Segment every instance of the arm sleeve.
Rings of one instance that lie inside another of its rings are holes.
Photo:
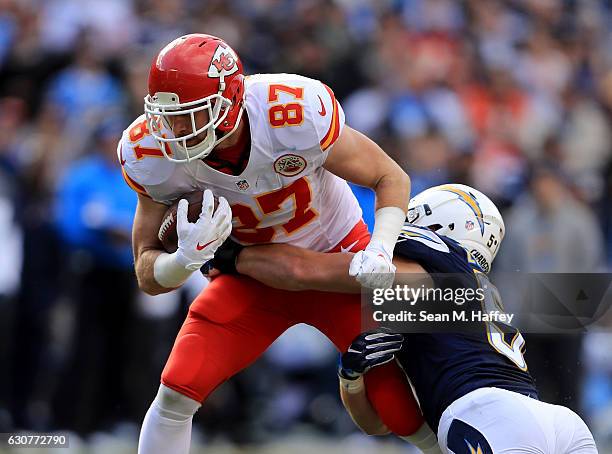
[[[327,152],[331,149],[343,130],[345,123],[345,114],[340,104],[337,100],[331,88],[319,81],[314,81],[311,85],[312,89],[308,91],[308,101],[311,118],[318,138],[320,148],[322,152]]]
[[[418,262],[428,273],[452,273],[463,272],[462,268],[457,266],[457,263],[461,261],[460,252],[454,247],[455,245],[446,241],[440,236],[428,229],[423,229],[409,224],[405,224],[401,232],[395,247],[395,255]]]

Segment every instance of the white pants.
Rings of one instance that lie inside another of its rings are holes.
[[[591,433],[580,417],[568,408],[539,401],[517,393],[495,388],[482,388],[469,393],[453,402],[443,413],[438,428],[438,440],[443,453],[454,454],[485,454],[489,453],[500,454],[536,453],[541,454],[563,454],[567,453],[596,454],[597,450]]]

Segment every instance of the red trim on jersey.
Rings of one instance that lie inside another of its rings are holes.
[[[241,135],[235,145],[221,150],[215,150],[203,160],[206,164],[216,170],[229,175],[240,175],[247,166],[250,155],[250,150],[251,146],[249,124],[247,116],[243,116],[244,127]]]
[[[145,188],[132,179],[127,173],[123,167],[122,168],[122,174],[126,182],[133,190],[142,195],[146,196],[150,198],[145,189]]]
[[[338,104],[333,92],[328,86],[324,84],[325,88],[329,94],[332,101],[332,107],[333,107],[331,123],[329,128],[323,139],[320,142],[321,149],[324,151],[332,145],[333,145],[339,136],[340,132],[340,118]]]
[[[120,145],[119,156],[119,161],[121,166],[124,166],[126,162],[127,161],[123,158],[122,149],[122,144]]]

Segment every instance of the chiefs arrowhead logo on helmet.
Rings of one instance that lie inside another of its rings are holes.
[[[238,71],[237,57],[231,48],[223,46],[221,43],[215,51],[208,70],[208,77],[215,78],[226,77]]]

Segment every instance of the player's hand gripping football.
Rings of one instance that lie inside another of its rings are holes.
[[[354,277],[362,286],[370,288],[390,288],[394,280],[396,267],[392,264],[392,251],[387,251],[382,242],[373,240],[369,243],[365,250],[357,252],[354,256],[350,264],[349,271],[349,275]]]
[[[346,352],[341,357],[338,373],[340,377],[349,380],[355,380],[360,377],[373,367],[379,366],[393,360],[396,354],[402,347],[402,343],[404,339],[402,334],[392,332],[384,327],[363,333],[356,337]]]
[[[212,259],[217,249],[231,233],[232,225],[232,216],[231,209],[226,199],[221,196],[215,211],[213,193],[209,190],[205,190],[203,196],[202,208],[198,220],[194,223],[189,222],[187,217],[188,203],[185,199],[180,200],[177,210],[177,225],[178,247],[176,254],[177,263],[192,271],[199,269],[206,262]]]

